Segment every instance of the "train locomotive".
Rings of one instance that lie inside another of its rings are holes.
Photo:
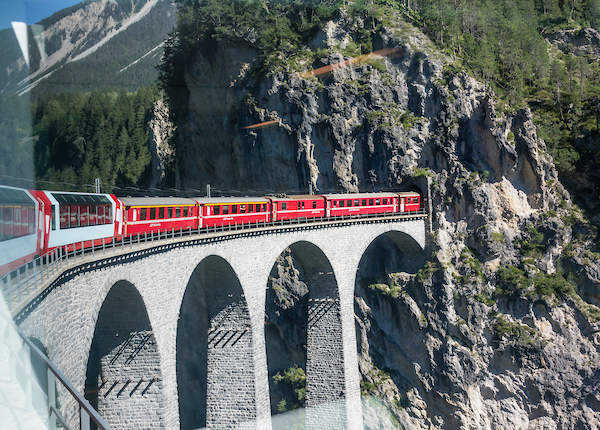
[[[256,197],[181,198],[177,197],[117,197],[112,194],[104,194],[29,190],[0,185],[0,277],[39,256],[43,256],[53,249],[63,247],[68,251],[110,243],[128,236],[168,230],[190,230],[231,225],[240,225],[291,220],[306,221],[316,218],[331,218],[353,215],[359,216],[390,213],[416,213],[422,209],[422,196],[419,192],[333,194],[311,195],[288,195]]]

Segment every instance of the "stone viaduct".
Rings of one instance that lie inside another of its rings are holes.
[[[164,244],[83,265],[76,271],[66,272],[14,319],[26,335],[42,342],[50,358],[72,383],[83,392],[114,429],[155,428],[180,429],[197,427],[267,429],[272,428],[265,323],[268,281],[278,257],[289,248],[302,265],[309,292],[306,337],[306,428],[362,429],[362,421],[354,310],[355,283],[361,259],[371,244],[382,235],[392,239],[406,259],[423,259],[425,244],[425,218],[406,219],[368,220],[321,226],[305,225],[253,233],[243,232],[220,238],[183,239],[176,243]],[[75,427],[78,423],[75,405],[59,393],[63,414]]]

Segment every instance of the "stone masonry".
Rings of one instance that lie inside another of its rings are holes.
[[[206,382],[197,382],[207,387],[192,404],[204,403],[203,419],[210,427],[271,429],[269,391],[264,329],[266,290],[269,275],[277,259],[286,248],[306,243],[320,252],[306,251],[313,258],[310,296],[307,349],[307,428],[322,428],[319,417],[328,416],[335,407],[336,424],[327,428],[362,429],[362,420],[353,299],[357,271],[361,258],[370,244],[379,236],[393,232],[393,239],[400,248],[421,254],[425,246],[425,222],[422,218],[381,222],[347,223],[317,228],[299,227],[255,235],[246,233],[224,239],[202,242],[189,240],[173,245],[160,245],[145,252],[134,252],[107,265],[89,266],[77,274],[57,281],[24,313],[15,319],[27,336],[38,338],[48,351],[49,357],[75,386],[83,393],[88,375],[88,363],[98,324],[103,324],[99,314],[107,297],[116,285],[128,284],[136,289],[145,307],[148,323],[132,327],[130,357],[136,345],[143,344],[139,352],[149,359],[141,366],[121,366],[119,380],[110,393],[114,397],[130,381],[121,394],[128,396],[140,379],[157,375],[157,379],[145,394],[154,411],[151,428],[180,429],[180,401],[178,397],[178,373],[187,371],[178,357],[180,324],[184,312],[200,315],[203,310],[208,317],[197,324],[205,334],[197,338],[198,348],[205,351]],[[120,409],[105,418],[116,428],[133,428],[138,426],[140,404],[135,401],[112,402]],[[77,407],[59,391],[63,414],[72,426],[78,425]],[[194,284],[200,293],[197,308],[184,297]],[[131,395],[142,397],[143,382]],[[121,306],[121,311],[126,313],[132,310]],[[97,399],[100,405],[109,399]],[[329,274],[321,269],[330,267]],[[120,300],[118,294],[110,300]]]

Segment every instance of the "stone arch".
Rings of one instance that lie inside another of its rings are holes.
[[[346,414],[341,401],[346,393],[339,291],[332,264],[321,248],[310,242],[302,240],[293,243],[280,253],[273,265],[269,277],[266,301],[266,317],[265,332],[272,414],[278,412],[277,404],[282,399],[287,400],[283,388],[276,387],[273,376],[278,373],[282,375],[296,366],[305,370],[305,399],[306,413],[304,420],[307,428],[346,428]],[[287,428],[294,424],[280,417],[273,419],[273,428]],[[296,420],[302,420],[302,414],[294,416]]]
[[[250,317],[246,300],[240,281],[230,264],[222,257],[212,255],[203,259],[194,270],[186,287],[180,309],[176,343],[176,362],[180,423],[183,430],[204,427],[228,428],[238,423],[256,420],[255,379],[253,341]]]
[[[376,387],[384,383],[387,377],[391,377],[397,387],[409,391],[405,386],[407,381],[399,368],[410,368],[414,345],[411,335],[419,331],[420,311],[412,296],[423,293],[414,291],[414,277],[426,262],[426,253],[419,243],[407,233],[395,230],[382,233],[366,244],[356,271],[354,295],[355,323],[359,374],[365,382],[364,387]],[[364,400],[362,405],[365,428],[388,428],[391,424],[389,420],[390,412],[384,407],[385,402],[376,402]],[[394,366],[402,359],[407,359],[401,366]],[[393,393],[386,384],[386,393]],[[412,323],[406,323],[412,317]],[[407,393],[401,392],[401,396]]]
[[[394,272],[404,272],[408,274],[416,274],[423,266],[425,262],[426,256],[424,251],[420,244],[411,236],[404,232],[396,230],[390,230],[380,234],[366,244],[364,249],[360,254],[360,259],[357,270],[357,284],[360,279],[369,278],[382,282],[386,281],[384,274],[388,274]]]
[[[102,304],[96,322],[87,363],[85,390],[85,397],[107,422],[115,429],[150,428],[160,424],[164,418],[164,401],[162,389],[162,376],[159,351],[143,298],[131,281],[119,280],[111,287]]]

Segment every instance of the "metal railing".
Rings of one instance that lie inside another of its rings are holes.
[[[188,238],[208,238],[222,240],[237,236],[240,232],[245,233],[264,234],[276,230],[286,230],[298,228],[314,228],[325,225],[338,226],[350,223],[360,223],[404,219],[406,220],[427,217],[426,210],[407,213],[386,213],[324,217],[297,218],[273,221],[258,221],[250,223],[237,223],[185,229],[171,229],[127,235],[117,238],[106,238],[100,246],[89,240],[74,243],[56,248],[45,255],[37,258],[8,273],[0,279],[0,287],[7,302],[10,311],[17,311],[34,298],[62,273],[68,269],[85,263],[128,253],[143,248],[149,248]],[[84,245],[91,242],[91,246],[85,247]]]
[[[10,367],[8,376],[9,380],[0,381],[5,384],[18,383],[25,394],[25,409],[19,412],[23,414],[36,413],[49,430],[54,430],[58,428],[71,429],[70,425],[60,412],[60,408],[57,402],[57,388],[61,387],[68,392],[77,405],[79,418],[79,430],[90,430],[94,424],[98,430],[110,430],[111,428],[98,413],[33,342],[25,336],[4,311],[0,309],[1,318],[0,325],[0,336],[10,363]],[[39,381],[39,374],[34,376],[32,358],[34,358],[45,367],[45,380]]]

